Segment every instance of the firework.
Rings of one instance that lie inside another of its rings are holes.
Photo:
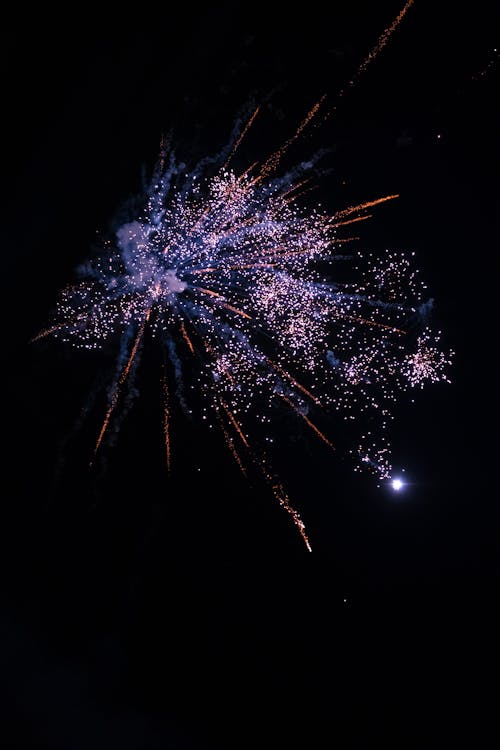
[[[308,545],[303,524],[269,467],[265,450],[252,440],[252,423],[265,424],[271,440],[270,412],[278,403],[295,414],[310,433],[330,450],[335,449],[339,419],[332,421],[332,435],[316,424],[316,415],[333,414],[364,425],[355,450],[357,461],[383,479],[391,476],[389,445],[384,436],[400,391],[444,379],[450,358],[439,350],[439,336],[424,325],[428,310],[424,284],[419,281],[409,255],[388,253],[381,258],[352,255],[353,282],[335,282],[335,266],[347,260],[337,249],[353,238],[344,235],[347,227],[368,217],[367,210],[396,196],[384,196],[340,209],[335,215],[298,205],[297,190],[306,177],[300,168],[278,178],[269,176],[269,160],[239,175],[223,165],[213,175],[205,175],[201,164],[187,174],[173,154],[165,155],[145,193],[142,210],[104,243],[101,254],[82,268],[82,281],[63,290],[52,325],[36,337],[52,336],[80,347],[94,350],[110,340],[117,342],[118,357],[115,377],[108,394],[108,405],[94,448],[99,451],[138,361],[147,331],[164,351],[171,371],[160,373],[164,397],[163,414],[166,458],[169,469],[172,459],[172,393],[167,381],[175,381],[182,408],[186,409],[183,369],[187,358],[194,359],[199,392],[203,399],[202,416],[221,429],[230,452],[245,475],[249,466],[258,467],[270,484],[277,500],[290,514]],[[226,166],[236,146],[230,143],[219,162]]]
[[[257,470],[267,480],[277,501],[288,512],[310,550],[303,522],[270,466],[268,444],[274,441],[271,416],[277,407],[289,410],[313,439],[332,451],[344,442],[343,433],[357,434],[350,448],[356,466],[366,468],[382,480],[392,477],[388,428],[401,392],[446,379],[450,356],[439,349],[439,332],[432,332],[426,323],[431,304],[409,254],[387,252],[381,257],[345,254],[345,246],[358,238],[348,234],[352,226],[371,217],[367,210],[398,197],[394,195],[369,198],[357,205],[340,207],[333,215],[301,203],[301,193],[310,182],[315,159],[285,174],[277,175],[284,154],[316,116],[324,99],[313,106],[289,140],[269,157],[238,174],[232,167],[237,149],[260,111],[257,107],[217,158],[205,159],[189,171],[163,143],[160,160],[142,197],[142,207],[104,242],[99,255],[81,267],[81,281],[62,290],[52,323],[33,340],[50,336],[92,351],[109,342],[117,346],[116,370],[108,391],[108,403],[93,451],[97,454],[108,437],[109,429],[127,395],[146,340],[155,340],[164,353],[165,364],[159,375],[163,395],[162,416],[167,467],[170,472],[175,452],[173,399],[179,402],[178,412],[194,410],[187,400],[186,377],[196,389],[199,415],[221,433],[242,474]],[[412,4],[410,0],[357,71],[358,77],[378,53]],[[339,282],[336,270],[341,263],[343,280],[349,263],[351,280]]]

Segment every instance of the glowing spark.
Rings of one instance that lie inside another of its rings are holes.
[[[318,112],[326,97],[324,94],[319,101],[312,107],[298,127],[294,135],[286,141],[286,143],[270,156],[264,164],[256,181],[260,181],[275,172],[282,158],[291,145],[296,141],[307,126]]]
[[[351,83],[352,86],[366,70],[372,61],[376,58],[386,45],[390,38],[414,3],[414,0],[408,0],[402,9],[393,21],[384,31],[380,36],[376,44],[360,65]]]
[[[171,454],[170,431],[170,417],[169,394],[166,376],[164,375],[162,379],[164,403],[163,412],[163,421],[165,445],[165,451],[167,470],[170,474],[171,468]]]
[[[358,212],[367,208],[373,207],[390,200],[393,200],[399,197],[399,194],[391,194],[371,201],[367,201],[357,205],[349,207],[338,212],[334,214],[334,219],[340,219],[353,213]]]
[[[396,478],[392,480],[391,485],[394,490],[398,492],[403,489],[404,485],[403,481],[398,478]]]
[[[253,319],[249,315],[235,307],[229,304],[224,302],[224,297],[220,294],[208,289],[201,287],[193,287],[203,293],[216,298],[220,300],[223,307],[241,316],[250,320]]]
[[[94,450],[94,454],[97,453],[109,424],[113,412],[118,402],[120,388],[125,382],[129,374],[133,362],[136,356],[138,348],[142,338],[151,311],[151,307],[147,312],[144,320],[138,332],[130,355],[126,365],[123,370],[113,390],[110,400],[110,404],[106,413]]]
[[[240,470],[245,478],[247,477],[247,473],[242,461],[231,437],[226,427],[223,422],[219,412],[217,410],[217,415],[221,429],[225,438],[226,444],[230,452],[237,464]]]
[[[290,381],[295,387],[319,406],[321,406],[320,401],[306,388],[301,384],[289,373],[285,370],[278,364],[267,358],[268,363],[278,372]]]
[[[339,99],[345,96],[346,92],[354,87],[370,65],[378,56],[387,44],[395,30],[396,30],[413,4],[415,0],[407,0],[402,9],[389,26],[383,32],[379,37],[376,44],[358,67],[356,71],[352,77],[343,88],[341,88],[338,94]],[[332,114],[337,110],[337,106],[334,106],[331,113]]]
[[[329,440],[309,418],[305,414],[301,412],[298,408],[289,398],[282,394],[280,394],[281,398],[301,417],[310,428],[331,450],[335,450],[334,446]]]
[[[258,105],[257,107],[249,119],[241,133],[237,139],[224,165],[224,169],[226,169],[234,155],[238,149],[245,136],[252,125],[259,112],[260,108]]]
[[[192,343],[188,335],[183,321],[181,321],[180,327],[181,333],[192,354],[194,354],[194,348]]]
[[[405,331],[396,327],[384,324],[377,321],[370,320],[359,316],[343,315],[347,320],[356,321],[361,323],[364,325],[372,326],[394,332],[400,334],[405,334]]]
[[[280,483],[272,485],[273,494],[282,508],[290,515],[300,534],[309,552],[313,552],[305,528],[305,526],[299,514],[293,506],[291,506],[289,499]]]
[[[332,228],[334,228],[344,226],[355,223],[367,220],[367,219],[372,218],[372,214],[367,214],[362,216],[361,216],[350,219],[346,221],[341,221],[337,223],[331,224]]]
[[[239,424],[234,416],[223,400],[221,399],[220,401],[223,408],[230,420],[237,433],[246,447],[249,448],[249,444]]]

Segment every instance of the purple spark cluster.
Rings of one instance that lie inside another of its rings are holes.
[[[320,207],[305,206],[300,196],[308,179],[305,166],[277,178],[256,166],[239,175],[227,166],[207,160],[188,173],[172,154],[163,156],[143,197],[143,208],[103,244],[100,255],[81,267],[81,282],[63,289],[52,326],[41,333],[87,349],[96,349],[108,341],[117,342],[117,373],[109,391],[109,409],[96,446],[97,451],[119,404],[132,367],[137,367],[146,334],[156,339],[169,361],[167,377],[176,387],[165,386],[165,432],[170,461],[171,427],[171,390],[176,392],[183,410],[190,410],[189,391],[196,388],[201,417],[224,434],[226,442],[242,470],[257,460],[286,510],[295,514],[267,466],[267,443],[274,441],[271,413],[278,406],[290,410],[311,437],[334,449],[343,419],[349,422],[348,434],[358,434],[350,449],[357,467],[366,467],[382,480],[392,477],[388,427],[402,391],[445,380],[451,355],[439,350],[439,333],[432,333],[426,323],[431,304],[410,255],[388,252],[381,257],[345,252],[354,239],[346,235],[352,224],[368,218],[367,209],[394,196],[376,199],[329,215]],[[188,359],[197,375],[186,384],[185,372]]]

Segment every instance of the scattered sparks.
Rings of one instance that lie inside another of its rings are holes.
[[[450,382],[446,374],[448,368],[451,364],[451,356],[440,351],[438,347],[440,338],[438,334],[433,334],[429,329],[425,329],[423,333],[418,337],[415,351],[408,354],[402,363],[403,374],[406,378],[411,386],[423,388],[427,382],[437,382],[441,381]]]
[[[354,456],[356,468],[366,468],[400,492],[404,482],[391,478],[391,455],[387,432],[400,394],[410,388],[446,380],[451,354],[440,351],[439,336],[426,326],[431,304],[409,254],[388,252],[381,257],[340,254],[339,249],[358,238],[342,236],[343,227],[370,219],[367,211],[399,196],[371,197],[327,215],[321,207],[303,207],[299,200],[310,181],[307,164],[276,177],[283,156],[316,116],[324,98],[313,106],[289,139],[260,165],[256,163],[239,174],[229,166],[259,111],[258,107],[217,159],[205,159],[189,172],[164,141],[157,167],[143,197],[142,208],[104,242],[99,256],[81,267],[81,281],[62,290],[52,323],[31,340],[53,337],[91,351],[108,342],[117,344],[116,370],[94,452],[99,452],[148,340],[156,340],[169,364],[160,374],[163,397],[162,416],[166,464],[170,472],[175,451],[172,441],[172,421],[176,416],[174,397],[183,412],[198,414],[218,429],[241,472],[258,471],[268,484],[276,501],[289,514],[309,551],[310,543],[301,517],[291,503],[281,483],[269,467],[269,444],[281,442],[271,428],[274,409],[286,409],[307,436],[330,450],[340,448]],[[414,1],[409,0],[360,66],[351,86],[386,44]],[[342,264],[342,283],[335,271]],[[187,392],[196,393],[189,406]]]
[[[186,410],[183,364],[190,356],[196,362],[199,393],[204,398],[203,417],[221,429],[225,442],[244,475],[250,465],[261,469],[280,505],[286,509],[309,547],[302,520],[279,483],[267,468],[267,453],[252,436],[252,423],[258,421],[266,429],[265,443],[273,442],[269,413],[280,403],[306,425],[309,435],[331,449],[344,442],[339,419],[363,425],[356,453],[358,462],[381,478],[390,478],[391,464],[386,431],[399,391],[445,379],[450,357],[439,350],[439,335],[425,328],[415,335],[430,306],[409,255],[388,252],[381,258],[356,256],[350,260],[352,282],[335,282],[335,263],[347,264],[344,255],[337,260],[337,247],[342,247],[341,225],[366,218],[363,212],[397,196],[366,200],[327,216],[320,208],[304,209],[286,198],[303,178],[300,169],[281,178],[254,179],[248,171],[240,176],[224,167],[205,178],[200,170],[184,174],[171,153],[168,167],[157,170],[145,195],[142,212],[118,228],[102,249],[102,254],[82,269],[83,281],[62,291],[53,324],[34,339],[52,336],[92,350],[111,339],[120,341],[117,372],[94,451],[100,450],[132,368],[137,366],[146,332],[156,339],[170,361],[168,376],[162,373],[164,442],[168,470],[172,462],[172,399],[175,392]],[[317,426],[327,415],[331,415],[327,429]]]

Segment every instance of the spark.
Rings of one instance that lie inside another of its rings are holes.
[[[387,44],[392,35],[404,18],[411,7],[414,3],[414,0],[407,0],[407,1],[402,9],[392,22],[383,32],[378,39],[375,45],[360,65],[353,79],[350,83],[354,85],[362,74],[364,73],[373,60],[377,57]]]
[[[249,444],[244,434],[240,425],[222,398],[220,402],[229,419],[236,431],[238,435],[246,447],[249,448]]]
[[[165,455],[168,474],[171,470],[171,454],[170,431],[170,411],[169,400],[170,400],[166,374],[164,374],[162,378],[163,394],[164,399],[163,414],[164,439],[165,441]]]
[[[258,105],[247,122],[240,134],[237,138],[224,165],[225,170],[227,168],[231,160],[235,154],[253,123],[259,112],[260,108]]]
[[[113,389],[108,409],[107,409],[103,424],[99,433],[95,447],[94,453],[97,453],[109,424],[112,415],[114,410],[117,405],[121,386],[125,383],[129,375],[131,367],[135,359],[151,310],[150,308],[146,314],[145,318],[138,331],[131,353],[125,366],[118,380]]]
[[[332,444],[329,440],[309,418],[286,396],[280,393],[281,398],[295,411],[297,415],[301,417],[310,428],[327,446],[333,450],[336,450]]]
[[[293,136],[288,139],[279,149],[272,154],[264,164],[256,181],[260,181],[268,177],[275,172],[285,154],[290,147],[300,136],[312,120],[317,114],[326,98],[325,94],[314,105],[300,124]]]
[[[350,79],[338,92],[338,99],[341,100],[349,90],[354,88],[358,84],[360,79],[374,60],[378,57],[389,41],[393,34],[399,26],[414,3],[414,0],[408,0],[401,10],[386,29],[382,32],[373,48],[358,66],[355,72]],[[334,105],[329,114],[332,115],[337,111],[339,105]]]
[[[194,347],[191,340],[188,335],[185,325],[183,321],[181,321],[180,328],[182,336],[188,346],[189,349],[192,355],[195,353]]]
[[[399,198],[399,194],[392,194],[368,201],[366,201],[357,205],[346,208],[334,214],[333,219],[341,219],[352,214],[381,204],[388,201]],[[361,217],[352,220],[349,222],[341,222],[344,224],[351,223],[362,220],[366,217]]]
[[[345,226],[350,224],[368,220],[368,219],[372,218],[372,214],[367,214],[345,221],[341,221],[337,223],[333,223],[331,226],[333,228]]]

